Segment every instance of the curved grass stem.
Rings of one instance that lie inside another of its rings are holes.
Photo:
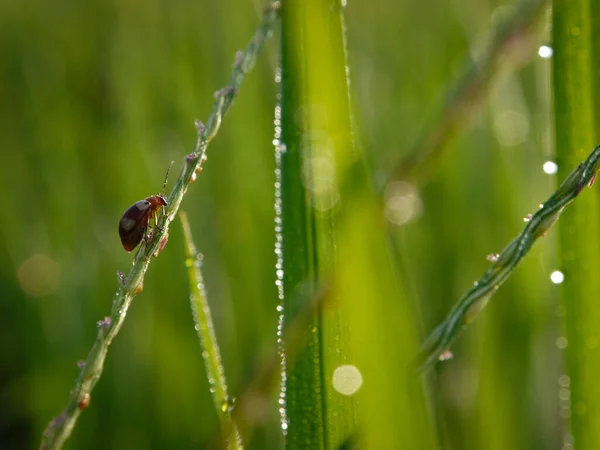
[[[565,207],[574,200],[584,187],[593,184],[597,172],[600,168],[600,144],[590,154],[587,159],[576,168],[572,172],[536,213],[531,216],[522,232],[512,241],[508,244],[500,254],[495,257],[492,265],[475,285],[463,295],[449,313],[444,321],[436,327],[426,340],[417,359],[420,372],[432,366],[440,359],[444,359],[450,347],[460,334],[464,327],[472,321],[503,282],[510,276],[538,238],[544,235],[550,227],[554,224]]]
[[[129,274],[121,279],[121,284],[115,296],[110,316],[98,322],[98,334],[95,342],[70,393],[66,407],[59,415],[52,419],[42,436],[41,449],[60,449],[71,434],[82,411],[89,405],[91,393],[101,376],[109,346],[124,322],[128,310],[134,297],[142,291],[144,277],[153,256],[157,256],[166,243],[170,223],[174,220],[186,191],[196,173],[201,169],[206,157],[207,146],[217,133],[223,117],[231,105],[245,76],[252,68],[266,41],[271,35],[279,16],[280,1],[271,1],[264,14],[260,25],[245,50],[237,54],[228,86],[215,93],[215,100],[212,111],[205,125],[197,121],[198,135],[192,153],[186,157],[182,170],[169,196],[165,214],[160,217],[152,235],[138,250]]]
[[[466,125],[467,119],[477,110],[497,73],[501,64],[508,57],[523,63],[523,46],[514,44],[526,41],[527,33],[548,5],[549,0],[522,0],[515,7],[514,11],[504,19],[492,30],[490,38],[486,41],[482,51],[467,60],[459,78],[450,84],[446,90],[444,102],[432,119],[432,126],[428,127],[418,137],[410,153],[400,158],[387,176],[386,184],[394,180],[410,180],[424,183],[440,160],[453,137]]]

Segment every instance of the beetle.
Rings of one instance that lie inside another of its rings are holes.
[[[151,220],[156,218],[161,208],[168,206],[167,200],[164,195],[169,173],[172,163],[167,171],[163,186],[163,190],[161,194],[149,196],[143,200],[138,201],[128,208],[122,216],[119,222],[119,233],[123,247],[126,251],[130,252],[135,249],[142,240],[146,238],[146,231],[150,224]]]

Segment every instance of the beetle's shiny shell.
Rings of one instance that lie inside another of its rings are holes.
[[[152,218],[158,211],[161,207],[168,206],[165,198],[161,195],[155,195],[139,201],[135,203],[125,211],[119,222],[119,233],[124,249],[129,252],[136,248],[143,238],[150,222]]]

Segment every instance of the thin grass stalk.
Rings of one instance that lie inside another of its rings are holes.
[[[211,393],[226,442],[227,449],[242,450],[243,444],[238,428],[232,417],[231,412],[233,405],[229,395],[219,347],[215,332],[201,269],[202,255],[197,250],[193,240],[187,215],[182,210],[179,214],[185,239],[185,264],[188,270],[188,276],[190,287],[190,306],[195,327],[199,340]]]
[[[208,144],[216,136],[223,118],[235,98],[245,76],[252,68],[266,41],[270,36],[279,17],[279,1],[272,1],[267,8],[261,23],[245,51],[237,53],[229,83],[226,87],[216,92],[212,111],[205,125],[197,121],[198,135],[192,153],[187,156],[180,174],[167,199],[169,205],[159,219],[152,235],[148,242],[143,243],[135,256],[133,266],[126,277],[120,279],[120,285],[114,298],[110,316],[98,322],[98,332],[96,340],[83,365],[80,373],[71,392],[65,409],[51,421],[42,436],[41,449],[60,449],[71,434],[82,411],[90,405],[91,393],[101,376],[109,347],[124,322],[133,298],[143,290],[143,280],[152,258],[157,255],[167,242],[169,225],[175,218],[186,190],[205,161]]]
[[[562,388],[568,390],[570,403],[561,405],[561,415],[570,417],[572,439],[567,433],[565,443],[581,449],[598,447],[600,440],[600,390],[597,383],[600,378],[600,360],[598,356],[598,348],[600,324],[600,310],[597,305],[600,294],[599,262],[600,246],[600,226],[599,195],[597,192],[582,199],[559,226],[560,269],[566,276],[561,288],[564,331],[567,345],[564,351],[566,377],[562,378]],[[585,148],[598,141],[597,115],[600,102],[596,86],[598,74],[595,70],[600,41],[597,35],[596,17],[591,14],[598,6],[591,6],[598,2],[587,0],[572,0],[554,3],[552,19],[554,109],[557,157],[560,174],[580,157]]]
[[[417,367],[422,371],[431,367],[439,361],[451,357],[450,347],[468,324],[472,322],[486,305],[490,298],[510,276],[538,239],[544,236],[550,227],[556,222],[566,206],[572,202],[586,186],[593,184],[597,173],[600,168],[600,146],[597,146],[586,159],[571,172],[556,191],[543,203],[538,211],[527,219],[527,224],[521,233],[505,247],[500,254],[491,256],[492,265],[486,272],[459,300],[449,313],[444,321],[436,327],[426,340],[417,359]]]
[[[428,124],[417,138],[408,155],[403,155],[389,173],[387,182],[399,179],[422,183],[426,181],[440,161],[453,138],[457,134],[469,123],[469,119],[478,109],[503,63],[510,61],[513,67],[519,67],[534,53],[531,44],[533,29],[537,20],[549,4],[549,0],[521,0],[511,13],[497,22],[482,48],[477,54],[468,57],[459,77],[446,88],[442,105]],[[530,47],[527,55],[523,55],[523,49]]]

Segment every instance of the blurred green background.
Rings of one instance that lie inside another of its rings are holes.
[[[61,409],[96,334],[95,322],[108,314],[118,284],[117,271],[127,272],[133,257],[122,249],[116,230],[120,216],[135,201],[159,192],[168,163],[174,159],[177,173],[196,136],[192,119],[208,117],[214,91],[226,84],[236,49],[244,48],[259,22],[264,3],[236,0],[81,2],[59,0],[55,2],[0,0],[0,187],[5,197],[0,222],[0,448],[37,448],[43,428]],[[543,162],[551,160],[550,61],[536,55],[548,35],[543,16],[534,32],[512,42],[521,57],[499,63],[495,80],[441,161],[436,161],[430,178],[417,187],[407,222],[392,228],[390,243],[395,247],[400,282],[414,306],[414,321],[424,334],[441,321],[452,304],[487,268],[486,254],[498,252],[523,228],[523,218],[553,191],[557,180],[542,170]],[[274,192],[273,115],[278,44],[277,32],[247,80],[208,153],[208,162],[184,200],[198,248],[204,255],[204,274],[228,382],[234,393],[275,348],[276,304],[273,208]],[[564,441],[564,418],[570,411],[559,402],[561,365],[559,293],[548,277],[556,269],[554,233],[549,232],[456,346],[454,360],[441,366],[433,393],[436,424],[444,446],[455,449],[559,449]],[[149,269],[142,294],[135,299],[124,327],[112,346],[103,375],[66,448],[155,449],[211,448],[218,426],[189,309],[181,229],[174,222],[166,249]],[[420,136],[429,129],[448,86],[457,78],[496,22],[510,10],[512,2],[470,0],[436,3],[381,1],[349,3],[346,15],[352,94],[359,138],[376,180],[383,181],[390,167],[412,151]],[[274,402],[249,448],[279,448],[281,444],[277,409]]]

